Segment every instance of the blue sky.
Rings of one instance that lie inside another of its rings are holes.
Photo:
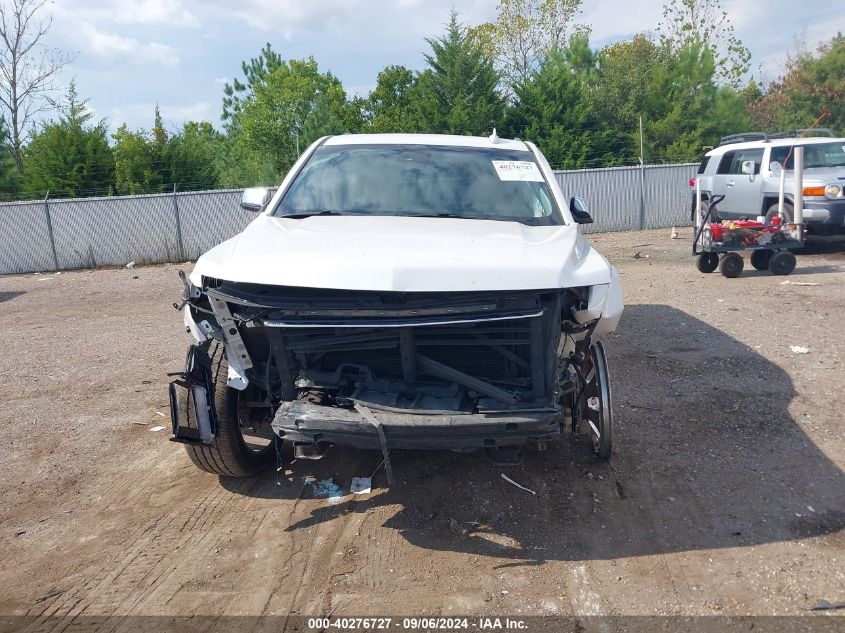
[[[125,120],[131,128],[150,127],[155,103],[159,103],[164,117],[172,128],[189,119],[206,119],[218,124],[223,83],[240,74],[240,62],[256,55],[267,40],[286,58],[314,56],[322,68],[339,76],[349,93],[367,94],[381,68],[389,64],[401,64],[417,69],[424,65],[425,38],[440,34],[453,6],[459,12],[461,20],[470,25],[495,18],[496,0],[76,0],[56,0],[47,6],[55,16],[48,44],[78,54],[61,79],[66,83],[73,79],[97,116],[107,118],[113,129]],[[799,39],[809,48],[845,29],[845,0],[767,0],[763,9],[759,0],[722,0],[738,34],[752,52],[755,76],[778,77],[787,53]],[[626,0],[584,0],[578,21],[592,26],[592,44],[595,48],[654,28],[661,17],[661,2]]]

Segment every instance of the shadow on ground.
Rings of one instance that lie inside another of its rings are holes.
[[[337,505],[319,504],[309,517],[288,527],[289,532],[382,506],[397,510],[384,523],[418,547],[513,559],[503,566],[541,564],[547,560],[607,559],[705,549],[747,546],[826,535],[845,536],[845,476],[807,437],[787,409],[796,394],[789,376],[766,358],[717,329],[677,309],[663,305],[627,305],[618,336],[608,341],[616,407],[616,452],[610,463],[596,462],[585,443],[568,438],[544,451],[528,450],[523,466],[506,468],[489,464],[482,455],[441,452],[392,452],[397,485],[391,489],[379,488],[370,498],[345,496]],[[346,492],[353,476],[369,475],[380,461],[380,454],[335,447],[320,462],[295,462],[280,486],[274,472],[247,483],[220,479],[225,487],[237,493],[268,498],[313,496],[311,486],[302,484],[305,474],[335,481]],[[502,480],[501,472],[536,492],[534,496]],[[382,470],[375,483],[386,487]]]
[[[13,300],[15,298],[24,294],[24,292],[20,291],[13,291],[9,292],[0,292],[0,303]]]

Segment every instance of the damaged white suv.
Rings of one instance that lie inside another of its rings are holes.
[[[523,445],[557,439],[562,431],[589,434],[597,456],[610,457],[612,437],[611,393],[604,350],[594,337],[615,329],[623,309],[618,273],[580,234],[577,224],[592,221],[581,199],[566,200],[547,161],[532,143],[497,138],[429,135],[347,135],[322,138],[303,153],[272,198],[265,189],[246,189],[242,205],[260,214],[244,231],[201,256],[184,286],[184,323],[194,338],[185,369],[170,386],[173,440],[183,442],[197,467],[225,476],[254,476],[276,459],[278,439],[290,441],[298,458],[318,458],[333,444],[381,449],[389,466],[389,449],[485,449],[493,461],[518,462]]]

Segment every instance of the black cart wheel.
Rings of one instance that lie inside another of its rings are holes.
[[[772,255],[772,251],[766,250],[758,250],[752,252],[750,258],[750,262],[755,269],[761,271],[768,270],[770,265],[770,260]]]
[[[721,259],[719,265],[719,269],[722,275],[728,278],[736,278],[742,273],[744,266],[743,258],[738,253],[726,253]]]
[[[580,430],[589,434],[591,439],[594,452],[599,458],[610,459],[612,452],[612,395],[606,356],[603,345],[598,341],[591,343],[589,361],[584,363],[585,379],[584,393],[580,400],[580,406],[578,412],[579,419],[578,424]]]
[[[788,251],[780,251],[773,254],[769,261],[769,268],[774,275],[788,275],[795,269],[796,261],[794,254]]]
[[[717,254],[704,252],[704,253],[699,254],[696,264],[698,270],[703,273],[711,273],[716,270],[719,264],[719,258]]]

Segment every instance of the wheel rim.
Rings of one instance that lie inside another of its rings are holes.
[[[591,370],[585,377],[587,384],[583,412],[584,420],[587,424],[593,447],[594,452],[598,453],[607,452],[605,446],[609,446],[611,441],[612,397],[606,359],[601,342],[596,342],[591,345]]]

